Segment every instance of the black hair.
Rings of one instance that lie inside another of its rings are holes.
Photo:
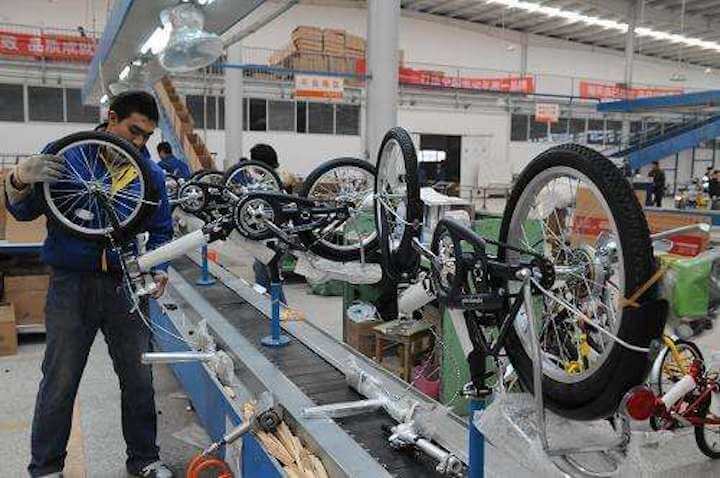
[[[654,165],[658,165],[659,167],[659,161],[653,161],[652,164]]]
[[[172,149],[171,145],[167,142],[162,142],[157,145],[157,149],[158,153],[159,153],[163,152],[168,154],[172,154]]]
[[[159,115],[157,105],[153,96],[145,91],[136,90],[121,93],[113,98],[109,106],[109,110],[115,112],[118,117],[118,121],[122,121],[134,113],[138,113],[144,115],[150,120],[157,124],[159,119]]]
[[[273,147],[269,145],[265,144],[256,144],[250,151],[250,155],[252,160],[257,160],[261,161],[265,163],[269,166],[276,169],[279,165],[277,154]]]

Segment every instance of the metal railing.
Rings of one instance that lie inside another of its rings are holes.
[[[362,73],[357,64],[359,57],[348,55],[331,55],[321,52],[299,51],[254,47],[245,47],[242,53],[242,65],[255,65],[266,68],[247,69],[246,76],[291,81],[293,71],[300,70],[327,73]],[[422,62],[407,61],[402,63],[403,67],[415,70],[434,72],[445,78],[455,79],[454,84],[462,84],[461,79],[503,79],[532,78],[534,86],[534,94],[538,96],[559,97],[577,99],[581,99],[581,86],[583,82],[604,84],[611,87],[622,83],[621,78],[615,81],[607,79],[533,72],[526,72],[479,67],[471,67]],[[668,82],[651,84],[641,83],[633,83],[633,88],[680,89],[685,93],[704,90],[714,87],[710,83],[706,87],[690,86],[668,80]],[[222,67],[219,63],[210,67],[209,73],[222,75]],[[276,69],[284,71],[272,71]]]

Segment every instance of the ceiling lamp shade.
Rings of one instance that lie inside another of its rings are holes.
[[[204,15],[194,3],[184,3],[164,10],[161,14],[161,22],[168,23],[172,26],[169,40],[165,48],[159,55],[159,62],[165,69],[173,73],[179,73],[188,72],[208,66],[221,56],[223,51],[223,45],[221,39],[216,35],[203,30],[204,22]]]
[[[158,81],[162,76],[162,70],[156,67],[153,69],[150,64],[152,60],[152,55],[146,54],[140,56],[131,62],[121,73],[118,81],[109,85],[110,92],[114,95],[133,90],[141,90],[150,91],[154,83]]]

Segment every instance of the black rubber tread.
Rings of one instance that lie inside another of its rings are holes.
[[[419,267],[420,261],[419,253],[412,247],[412,242],[415,237],[419,237],[423,218],[423,210],[420,195],[417,172],[418,165],[415,147],[409,134],[406,130],[400,127],[394,127],[388,131],[384,137],[378,152],[376,170],[381,172],[381,164],[382,152],[386,144],[392,140],[396,140],[403,154],[406,174],[407,194],[406,221],[415,225],[406,227],[399,247],[395,254],[391,255],[388,240],[388,225],[385,208],[375,199],[375,218],[383,261],[384,271],[391,279],[398,280],[414,276]],[[378,189],[378,178],[376,174],[375,188],[376,196]]]
[[[307,198],[310,191],[315,182],[322,176],[332,169],[344,167],[355,167],[366,171],[372,174],[374,179],[376,174],[376,170],[374,166],[367,161],[355,158],[347,157],[342,157],[329,160],[321,164],[310,173],[305,180],[303,186],[300,196]],[[361,260],[361,253],[360,249],[343,250],[335,248],[326,244],[319,242],[316,235],[313,231],[304,231],[299,234],[300,241],[313,252],[327,259],[341,262]],[[365,247],[365,255],[376,250],[378,243],[377,235],[376,238]]]
[[[704,431],[705,425],[694,427],[695,440],[698,447],[703,454],[712,459],[720,459],[720,452],[715,451],[708,445],[704,435]],[[698,417],[703,419],[708,415],[711,398],[707,398],[704,402],[700,404],[698,411]]]
[[[589,178],[601,192],[609,206],[619,231],[625,270],[625,297],[629,296],[650,278],[655,270],[652,246],[647,222],[641,207],[628,182],[614,164],[599,152],[583,146],[572,144],[565,144],[548,149],[533,160],[520,175],[505,209],[500,234],[500,241],[507,242],[511,216],[525,187],[538,173],[555,166],[565,166],[575,169]],[[588,420],[609,416],[614,412],[624,395],[630,388],[643,382],[649,370],[650,362],[649,354],[632,351],[614,343],[612,350],[601,367],[585,380],[571,384],[560,383],[543,376],[543,389],[546,405],[557,413],[573,419]],[[507,353],[525,388],[533,390],[532,362],[526,353],[515,330],[511,326],[505,346]],[[631,326],[625,309],[617,335],[629,343],[641,346],[658,337],[649,337],[650,333]],[[638,300],[641,304],[655,298],[657,288],[653,287]],[[501,250],[499,259],[504,260],[505,250]],[[658,321],[664,321],[664,317],[658,317]]]
[[[229,184],[230,179],[235,172],[243,167],[250,166],[254,166],[265,170],[270,173],[278,186],[277,192],[281,192],[285,189],[281,179],[275,170],[263,162],[254,160],[246,160],[237,163],[224,172],[223,183],[226,187],[231,188]]]
[[[150,167],[141,156],[139,150],[130,142],[116,135],[101,131],[84,131],[68,135],[52,143],[46,151],[47,154],[55,155],[61,150],[78,142],[92,140],[104,141],[112,144],[123,150],[133,158],[138,166],[146,190],[144,200],[141,204],[139,213],[122,230],[116,232],[130,238],[139,232],[148,216],[156,208],[152,203],[157,202],[160,192],[152,185],[150,177]],[[45,204],[46,216],[55,224],[73,236],[92,241],[101,242],[107,242],[106,236],[89,234],[74,229],[66,225],[55,216],[47,205],[47,199],[43,193],[43,200]]]

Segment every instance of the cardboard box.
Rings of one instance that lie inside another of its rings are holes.
[[[47,235],[46,220],[45,216],[41,216],[33,221],[23,222],[15,220],[12,215],[8,214],[5,226],[5,239],[10,242],[17,243],[38,243],[44,241]]]
[[[24,276],[6,276],[4,279],[4,290],[5,294],[4,301],[14,304],[15,320],[17,326],[30,325],[43,325],[45,320],[44,308],[49,284],[49,275],[26,275]]]
[[[0,356],[13,355],[17,353],[17,335],[14,310],[12,304],[0,304]]]
[[[345,314],[343,328],[343,337],[345,342],[359,352],[368,357],[373,358],[375,350],[375,334],[374,327],[382,323],[379,319],[357,323],[351,320]]]

